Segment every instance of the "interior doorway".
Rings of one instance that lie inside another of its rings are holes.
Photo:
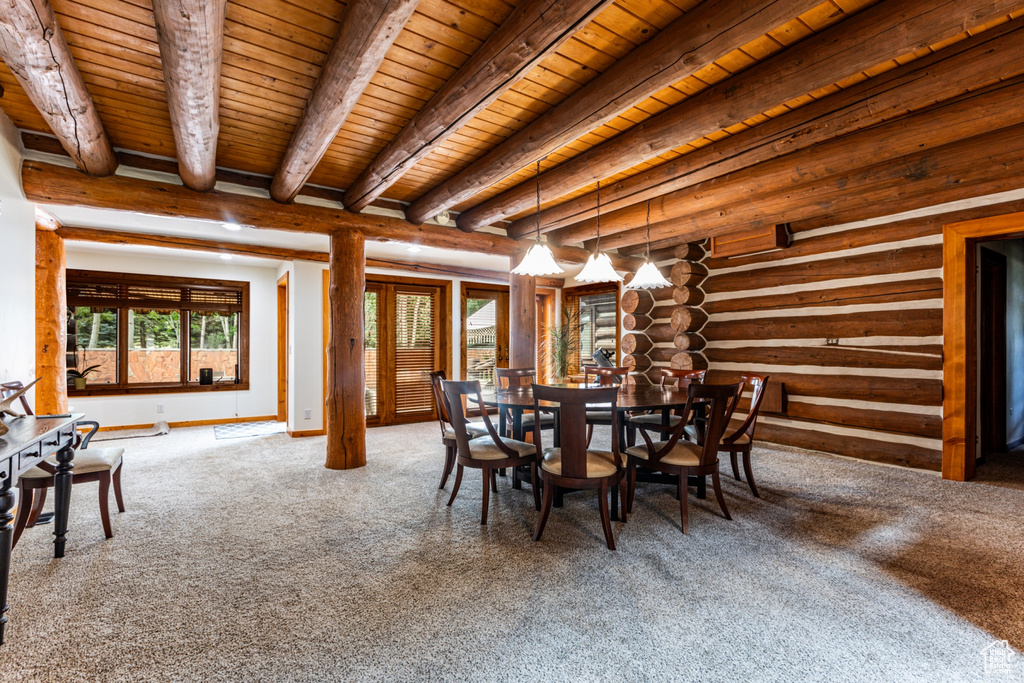
[[[288,361],[289,343],[288,328],[289,312],[288,291],[289,275],[286,271],[277,282],[277,362],[278,378],[277,401],[277,422],[288,422]]]
[[[980,452],[977,462],[982,463],[989,454],[1005,452],[1007,444],[1007,363],[1006,355],[1007,339],[1006,310],[1007,292],[1007,258],[1004,254],[982,245],[979,251],[979,420]]]

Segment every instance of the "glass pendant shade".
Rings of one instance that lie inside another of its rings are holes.
[[[599,253],[590,255],[583,269],[574,279],[579,282],[593,283],[612,282],[620,282],[624,279],[616,272],[608,255],[604,253]]]
[[[637,271],[630,283],[626,285],[626,289],[655,289],[672,286],[671,282],[665,278],[655,264],[647,260]]]
[[[527,276],[543,276],[559,274],[565,272],[557,264],[550,249],[544,244],[538,241],[527,252],[518,266],[511,271],[513,274]]]

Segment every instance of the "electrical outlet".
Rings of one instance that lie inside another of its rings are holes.
[[[832,345],[837,346],[839,345],[839,339],[835,338],[827,338],[825,342],[827,346],[828,345]]]
[[[164,413],[164,404],[162,403],[158,403],[156,407],[156,412],[159,413]]]
[[[304,412],[304,419],[309,420],[311,419],[311,409],[305,409]]]

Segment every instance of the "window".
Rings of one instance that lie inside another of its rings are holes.
[[[570,363],[570,372],[579,373],[583,365],[595,365],[591,355],[599,348],[610,354],[610,361],[618,366],[619,351],[618,347],[619,333],[619,290],[616,283],[601,283],[599,284],[563,289],[563,308],[575,327],[577,338],[575,362]]]
[[[248,282],[177,278],[92,271],[69,270],[67,274],[68,330],[68,367],[80,369],[99,366],[88,376],[86,389],[69,388],[73,394],[144,393],[248,388]],[[212,385],[199,384],[202,369],[211,370]]]

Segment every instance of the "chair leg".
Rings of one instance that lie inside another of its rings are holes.
[[[44,508],[48,487],[34,489],[32,505],[29,518],[26,526],[30,528],[35,526]]]
[[[632,514],[635,494],[635,489],[637,477],[637,470],[635,460],[630,459],[628,466],[628,476],[629,480],[628,491],[628,495],[626,509],[626,514]]]
[[[627,522],[628,509],[627,506],[628,491],[629,487],[627,479],[623,479],[618,487],[621,498],[621,510],[622,508],[621,520],[624,524]]]
[[[682,493],[679,498],[680,502],[682,531],[687,536],[689,532],[688,513],[688,491],[685,483],[688,475],[685,469],[679,476],[678,490]]]
[[[497,478],[498,474],[497,470],[491,470],[491,490],[497,494]]]
[[[606,481],[603,481],[598,491],[599,505],[601,518],[608,547],[611,550],[615,550],[615,544],[610,521],[609,510],[609,489]]]
[[[33,490],[19,487],[19,500],[12,542],[12,549],[15,547],[24,529],[29,518],[34,496]]]
[[[588,449],[590,446],[593,434],[593,425],[588,425],[587,430],[587,440],[586,445]]]
[[[738,467],[737,456],[737,452],[733,449],[730,453],[730,457],[733,475],[736,480],[740,482],[740,476]]]
[[[456,473],[456,477],[451,495],[447,505],[451,506],[455,499],[461,484],[464,468],[462,464],[458,464]]]
[[[732,520],[731,516],[727,508],[721,489],[719,472],[717,469],[712,472],[712,484],[718,502],[727,520]]]
[[[632,447],[636,445],[636,436],[637,432],[637,428],[631,425],[627,425],[626,431],[627,437],[627,447]]]
[[[748,449],[743,452],[743,464],[746,480],[754,496],[759,498],[760,496],[753,477],[751,467],[751,450]]]
[[[539,541],[548,519],[552,505],[553,499],[553,494],[555,486],[549,481],[544,481],[543,486],[544,494],[540,517],[533,538],[534,542]]]
[[[126,510],[123,502],[121,488],[121,471],[123,467],[123,461],[113,472],[112,480],[115,497],[119,513],[122,513]],[[451,468],[449,465],[448,471],[450,474]],[[454,452],[452,462],[454,463]]]
[[[110,472],[102,472],[99,476],[98,485],[100,514],[106,538],[111,538],[113,535],[110,523],[108,505],[111,476]]]
[[[440,482],[439,489],[443,489],[452,470],[455,458],[455,449],[451,446],[446,446],[445,461],[442,477]],[[115,493],[118,488],[115,484]]]
[[[531,463],[532,488],[535,505],[535,508],[538,512],[541,508],[540,492],[539,491],[540,481],[538,467],[536,462]]]
[[[484,468],[482,471],[483,490],[482,495],[482,502],[481,525],[486,525],[488,512],[490,487],[494,475],[493,471],[488,468]]]

